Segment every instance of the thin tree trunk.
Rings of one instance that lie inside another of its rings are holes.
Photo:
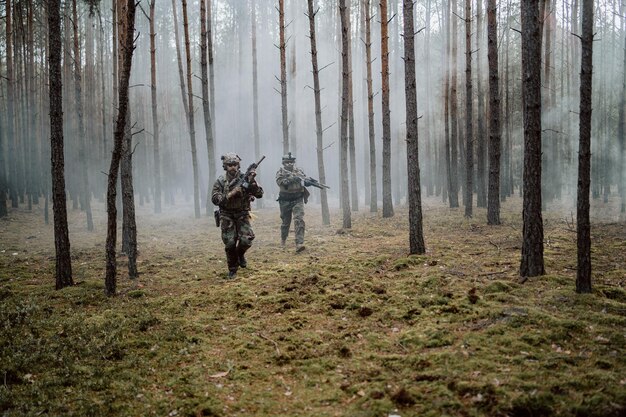
[[[187,81],[188,103],[188,115],[189,131],[191,150],[193,177],[193,188],[194,208],[195,218],[201,218],[200,208],[199,185],[199,177],[195,136],[194,110],[193,101],[192,73],[191,62],[190,39],[189,35],[187,9],[187,0],[182,0],[183,21],[185,41],[185,46],[187,65]]]
[[[471,0],[466,0],[465,13],[466,45],[466,67],[465,71],[466,77],[466,112],[465,116],[466,120],[466,145],[465,149],[466,155],[466,166],[465,209],[465,218],[471,218],[473,214],[473,170],[474,166],[473,155],[473,100],[471,61],[471,18]]]
[[[180,49],[180,44],[178,26],[177,13],[176,0],[172,0],[172,18],[174,22],[174,27],[176,50],[177,59],[179,74],[179,82],[181,90],[182,101],[185,112],[186,120],[189,116],[189,109],[187,101],[187,95],[185,86],[184,75],[182,60],[182,55]]]
[[[77,137],[79,150],[78,151],[78,156],[81,169],[81,190],[83,201],[83,208],[85,211],[87,219],[87,229],[92,232],[94,228],[91,207],[91,193],[89,187],[88,173],[87,164],[86,141],[84,125],[84,111],[82,97],[82,77],[80,47],[80,42],[78,36],[78,17],[76,0],[72,0],[73,28],[73,41],[74,55],[73,59],[74,63],[75,99],[78,127]]]
[[[213,42],[212,29],[213,25],[212,18],[212,0],[207,0],[207,42],[209,74],[209,83],[210,97],[209,101],[212,132],[213,141],[216,142],[216,123],[215,100],[215,83],[214,85],[215,72],[213,50]],[[213,164],[215,159],[213,155]],[[215,173],[215,165],[213,171]]]
[[[260,137],[259,126],[258,85],[257,33],[256,21],[257,17],[256,10],[256,0],[252,0],[251,5],[251,21],[252,43],[252,73],[253,95],[253,133],[254,137],[255,159],[257,162],[261,157]],[[260,209],[264,207],[264,199],[257,199],[256,202],[257,208]]]
[[[391,169],[391,137],[390,114],[389,68],[389,55],[388,44],[389,40],[388,33],[388,21],[387,0],[380,0],[381,45],[382,85],[382,107],[383,143],[382,161],[383,193],[383,218],[392,217],[394,213],[392,198]]]
[[[200,42],[201,56],[201,80],[203,113],[205,130],[205,135],[207,146],[208,168],[208,186],[206,206],[206,216],[211,213],[210,205],[211,194],[211,190],[215,180],[216,171],[212,121],[210,111],[208,81],[207,56],[207,42],[206,19],[206,13],[205,0],[200,0],[201,40]]]
[[[489,225],[496,225],[500,224],[500,160],[501,152],[500,105],[498,63],[497,24],[497,11],[496,0],[488,0],[488,8],[487,12],[488,26],[488,52],[489,74],[489,175],[487,210],[487,220]]]
[[[55,276],[57,290],[73,285],[69,235],[67,217],[64,173],[62,87],[61,62],[62,45],[61,38],[60,0],[48,0],[49,52],[48,58],[49,66],[50,125],[51,129],[51,170],[56,263]],[[7,13],[10,8],[10,0],[7,0]],[[7,22],[11,20],[7,17]]]
[[[348,30],[347,34],[348,38],[348,76],[349,74],[348,89],[349,93],[348,98],[348,139],[350,166],[350,181],[351,203],[351,209],[354,211],[358,211],[358,186],[356,160],[355,134],[354,119],[354,97],[352,62],[352,31],[350,18],[351,14],[351,6],[349,1],[346,4],[348,20]]]
[[[287,154],[289,150],[289,131],[288,116],[287,93],[286,59],[285,29],[284,12],[284,0],[279,0],[279,39],[280,61],[280,73],[281,95],[282,126],[283,140],[283,154]]]
[[[365,14],[365,34],[366,68],[367,78],[368,122],[369,154],[370,182],[370,212],[377,213],[377,188],[376,157],[375,127],[374,124],[374,99],[372,73],[371,40],[371,18],[370,0],[364,0]]]
[[[418,123],[416,82],[414,40],[413,0],[403,0],[404,36],[405,89],[406,115],[406,126],[408,190],[409,214],[409,241],[411,254],[425,254],[425,247],[423,234],[422,219],[421,191],[419,161]]]
[[[459,207],[458,195],[459,191],[458,170],[458,132],[457,119],[458,115],[457,88],[457,17],[456,13],[457,9],[457,0],[452,0],[451,12],[449,15],[449,22],[452,28],[451,37],[451,68],[450,101],[450,166],[449,185],[450,183],[449,195],[450,207],[453,208]]]
[[[319,181],[324,184],[326,183],[326,178],[324,160],[323,133],[321,111],[321,92],[319,78],[319,72],[317,56],[316,36],[315,27],[315,17],[319,9],[314,11],[313,0],[308,0],[308,13],[310,34],[312,67],[314,86],[315,116],[316,130],[316,136],[317,140],[316,144],[318,168]],[[326,189],[320,190],[321,199],[322,219],[324,225],[330,225],[330,219],[327,194]]]
[[[7,132],[8,154],[11,156],[8,158],[9,166],[9,178],[8,185],[12,208],[18,208],[17,175],[17,168],[14,123],[15,121],[14,104],[15,100],[14,89],[15,77],[14,79],[13,48],[13,39],[12,10],[13,8],[11,0],[6,0],[6,15],[5,19],[6,33],[7,76]]]
[[[116,186],[122,152],[122,148],[127,124],[128,96],[128,89],[132,62],[135,18],[135,0],[118,0],[118,15],[123,17],[119,35],[120,49],[120,60],[119,101],[118,114],[115,125],[114,145],[108,177],[107,190],[107,219],[106,260],[105,293],[110,296],[115,295],[116,291],[116,251],[117,229]]]
[[[593,35],[593,0],[582,0],[582,34],[581,38],[582,50],[580,85],[580,117],[577,201],[577,264],[576,293],[588,293],[592,292],[591,273],[591,246],[589,212],[590,173],[591,167],[591,152],[590,148],[591,140],[592,94],[592,73],[593,67],[592,63]]]
[[[486,166],[485,126],[484,125],[485,112],[484,105],[484,93],[482,85],[482,61],[481,57],[483,57],[481,45],[483,38],[483,14],[482,10],[483,0],[477,0],[477,37],[476,48],[479,52],[477,53],[476,58],[477,101],[477,135],[476,139],[477,145],[476,149],[477,171],[476,177],[477,181],[476,187],[477,191],[477,207],[487,207],[486,174],[485,176]]]
[[[342,54],[342,92],[341,115],[341,124],[340,128],[341,134],[341,155],[340,160],[341,176],[341,186],[342,204],[343,220],[342,224],[344,229],[351,229],[351,215],[349,191],[348,176],[348,122],[349,78],[348,70],[350,69],[348,55],[349,42],[348,44],[349,17],[347,13],[346,0],[339,0],[339,9],[341,24]]]
[[[151,99],[152,119],[153,141],[153,153],[154,197],[154,213],[161,213],[161,169],[159,143],[159,127],[158,118],[157,95],[156,60],[156,35],[154,26],[155,24],[155,4],[156,0],[151,0],[149,4],[150,10],[150,46],[151,68]]]
[[[621,95],[619,116],[618,137],[620,153],[620,171],[618,179],[620,186],[621,205],[620,212],[625,214],[626,210],[626,33],[624,33],[624,42],[625,40],[622,72],[622,90]]]
[[[522,256],[520,268],[520,277],[531,277],[545,274],[543,251],[543,230],[541,196],[541,86],[541,30],[539,9],[536,0],[522,0],[521,5],[522,40],[522,79],[524,122],[524,160],[523,183],[523,233]]]

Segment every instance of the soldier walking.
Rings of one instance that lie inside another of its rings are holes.
[[[240,157],[234,153],[227,153],[221,157],[225,174],[219,176],[212,189],[212,203],[219,207],[221,234],[222,240],[225,246],[228,268],[228,278],[235,278],[238,268],[247,268],[245,253],[250,248],[255,237],[250,221],[250,204],[253,199],[263,197],[263,189],[255,180],[256,170],[249,168],[245,175],[240,170]]]
[[[300,252],[305,249],[304,242],[305,227],[304,216],[304,204],[308,201],[309,193],[305,186],[310,185],[305,182],[303,186],[303,178],[307,178],[300,168],[295,167],[295,162],[296,158],[290,152],[282,157],[282,162],[283,166],[278,171],[276,175],[276,182],[280,189],[278,201],[280,206],[280,216],[282,221],[281,228],[281,245],[285,246],[288,235],[292,219],[294,221],[296,252]]]

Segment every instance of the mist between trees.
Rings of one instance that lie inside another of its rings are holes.
[[[135,21],[135,43],[129,95],[134,193],[140,204],[154,204],[156,177],[160,177],[162,203],[169,206],[194,198],[190,127],[182,97],[188,97],[187,61],[191,63],[192,98],[198,174],[199,204],[205,205],[208,185],[221,173],[220,155],[231,150],[239,154],[244,168],[261,155],[268,156],[259,170],[258,181],[267,189],[266,204],[272,205],[275,198],[274,175],[285,147],[282,115],[278,0],[208,0],[206,7],[209,76],[213,81],[208,92],[215,155],[210,165],[202,107],[201,2],[194,0],[186,2],[190,58],[186,59],[181,2],[157,1],[153,12],[159,151],[156,161],[151,101],[150,2],[140,2]],[[46,2],[35,0],[6,0],[0,4],[0,94],[0,132],[2,207],[39,204],[49,195],[50,175],[48,76],[48,33]],[[108,165],[111,157],[117,91],[111,2],[79,1],[61,3],[63,96],[66,190],[74,208],[85,207],[86,199],[80,199],[81,181],[88,179],[89,196],[100,204],[105,198]],[[448,204],[449,185],[446,172],[455,177],[455,194],[466,186],[465,59],[465,4],[461,1],[418,0],[414,5],[420,175],[423,195],[438,195]],[[577,169],[581,14],[579,1],[544,1],[541,74],[542,110],[543,205],[556,201],[574,207]],[[352,210],[372,206],[370,182],[376,180],[376,201],[382,199],[381,38],[380,8],[377,1],[347,1],[350,29],[351,118],[348,133],[354,144],[351,168]],[[593,89],[591,197],[609,200],[620,192],[624,202],[624,49],[626,22],[623,2],[601,1],[596,4]],[[288,146],[307,175],[319,178],[308,9],[305,1],[284,0]],[[497,8],[499,77],[502,134],[500,181],[501,199],[521,191],[523,146],[520,2],[499,0]],[[314,0],[324,161],[330,206],[338,206],[340,188],[340,129],[342,68],[341,25],[337,0]],[[388,0],[388,23],[391,189],[394,204],[405,204],[407,197],[407,177],[403,23],[402,1]],[[473,187],[479,206],[486,206],[489,165],[487,161],[489,108],[486,1],[471,1],[471,45],[474,175]],[[371,36],[371,74],[376,154],[375,174],[370,171],[366,47],[366,37]],[[446,99],[450,110],[451,163],[446,167]],[[366,34],[366,15],[370,16],[371,34]],[[258,131],[255,135],[255,105],[258,112]],[[253,100],[256,84],[259,102]],[[312,200],[320,202],[317,190]],[[181,59],[179,71],[177,42]]]

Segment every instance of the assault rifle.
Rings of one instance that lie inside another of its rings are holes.
[[[229,189],[233,190],[235,187],[241,186],[246,192],[250,184],[250,180],[249,176],[251,172],[257,169],[260,164],[265,158],[264,154],[259,161],[255,163],[250,164],[243,176],[234,179],[229,185]]]
[[[304,181],[304,186],[313,186],[320,189],[330,189],[330,187],[326,185],[321,183],[317,180],[311,177],[306,177],[308,176],[297,174],[299,173],[294,173],[294,175],[300,178]]]

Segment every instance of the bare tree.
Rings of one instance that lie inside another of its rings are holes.
[[[260,136],[259,127],[258,84],[257,40],[256,16],[256,0],[251,0],[251,21],[252,43],[252,75],[253,97],[253,133],[254,137],[255,159],[257,161],[261,159]],[[264,199],[256,199],[256,204],[259,209],[264,207]]]
[[[278,10],[279,14],[279,39],[280,61],[280,73],[281,95],[282,124],[283,140],[283,154],[286,154],[289,150],[289,128],[288,115],[287,92],[286,58],[285,24],[284,7],[284,0],[279,0],[279,6]]]
[[[383,217],[392,217],[394,213],[392,198],[391,169],[391,137],[390,114],[389,64],[389,53],[388,44],[389,40],[388,31],[388,21],[387,0],[380,0],[381,44],[381,62],[382,68],[381,72],[382,80],[382,114],[383,136],[382,168],[383,190]]]
[[[155,40],[156,36],[154,25],[155,25],[155,4],[156,0],[151,0],[149,4],[150,12],[149,24],[150,26],[150,47],[151,69],[151,99],[152,119],[153,141],[153,153],[154,197],[154,213],[161,213],[161,167],[159,147],[159,127],[158,118],[157,95],[156,60],[156,44]]]
[[[63,111],[61,63],[62,44],[61,37],[60,0],[48,0],[49,50],[48,58],[49,68],[49,82],[51,145],[51,167],[52,189],[56,262],[55,278],[56,282],[56,290],[73,285],[66,203],[64,168]],[[7,13],[10,8],[10,0],[7,0]]]
[[[450,101],[450,157],[449,188],[448,192],[449,198],[449,204],[451,208],[459,207],[458,196],[459,191],[458,168],[458,130],[457,121],[458,113],[457,90],[457,18],[456,14],[457,8],[457,0],[452,0],[451,7],[451,11],[448,18],[451,25],[451,63],[450,67],[451,75],[449,99]]]
[[[84,126],[84,112],[81,87],[82,77],[80,47],[80,43],[78,35],[78,17],[76,0],[72,0],[73,28],[74,73],[75,89],[75,104],[77,112],[78,132],[77,131],[78,149],[78,156],[81,166],[81,190],[83,201],[83,207],[86,213],[87,221],[87,229],[92,232],[94,228],[91,207],[91,191],[89,188],[87,164],[86,141]]]
[[[14,104],[15,100],[14,83],[15,83],[13,57],[13,39],[12,4],[11,0],[6,0],[6,15],[5,20],[6,36],[7,74],[7,133],[9,172],[9,181],[8,185],[11,202],[11,207],[18,208],[17,175],[17,162],[16,153],[14,124],[15,120]]]
[[[349,45],[348,43],[349,17],[347,13],[346,0],[339,0],[339,9],[341,24],[342,54],[342,81],[341,124],[340,128],[341,136],[341,150],[340,154],[341,182],[342,209],[343,215],[343,228],[347,229],[351,228],[351,215],[349,189],[348,178],[349,180],[348,165],[348,112],[349,90],[349,62],[348,51]]]
[[[621,200],[621,213],[626,212],[626,33],[624,39],[625,41],[622,74],[622,86],[619,116],[618,137],[621,159],[619,179]]]
[[[476,30],[476,49],[479,51],[476,56],[476,78],[477,100],[477,123],[476,140],[477,144],[476,149],[476,162],[477,168],[476,173],[477,207],[487,207],[486,176],[485,174],[486,168],[485,128],[484,123],[485,114],[484,103],[484,93],[482,85],[482,52],[481,44],[483,39],[483,24],[484,20],[482,10],[483,0],[476,0],[477,9],[476,12],[477,17]]]
[[[207,146],[207,153],[209,169],[207,198],[206,205],[206,214],[210,215],[210,206],[211,192],[215,179],[216,172],[214,143],[212,121],[210,111],[208,81],[207,52],[206,8],[205,0],[200,0],[200,18],[201,38],[200,42],[201,58],[201,80],[202,96],[203,112],[205,131],[205,135]]]
[[[191,149],[193,176],[193,188],[194,208],[195,218],[201,218],[200,209],[199,182],[199,177],[195,136],[194,110],[193,101],[192,72],[191,63],[190,37],[189,35],[187,9],[187,0],[182,0],[183,23],[184,27],[185,45],[187,68],[186,72],[187,78],[188,108],[188,115],[189,133]]]
[[[545,274],[543,251],[543,231],[541,195],[541,173],[542,167],[541,152],[541,30],[539,8],[536,0],[522,0],[521,5],[522,40],[522,80],[524,124],[524,160],[523,183],[523,234],[522,255],[520,269],[520,277],[531,277]]]
[[[592,292],[591,273],[591,246],[589,213],[590,207],[589,197],[590,189],[591,154],[592,79],[593,63],[593,0],[582,0],[582,32],[581,41],[582,45],[580,83],[580,112],[579,135],[578,179],[577,194],[577,266],[576,293],[588,293]]]
[[[366,63],[367,85],[368,130],[369,146],[370,191],[370,212],[377,212],[377,185],[376,162],[376,149],[375,138],[374,115],[374,96],[372,82],[371,31],[371,19],[370,0],[364,0],[363,6],[365,9],[365,51]]]
[[[488,224],[493,225],[500,224],[500,155],[501,151],[500,106],[498,63],[497,24],[497,11],[496,0],[488,0],[488,8],[487,12],[488,26],[488,51],[489,73],[489,145],[488,149],[489,155],[489,168],[487,212],[487,216]]]
[[[422,223],[421,191],[419,161],[418,128],[417,99],[415,65],[414,35],[413,0],[403,0],[404,33],[405,91],[406,113],[407,167],[408,177],[409,225],[410,254],[425,254],[425,248]]]
[[[118,35],[120,44],[119,59],[120,63],[119,96],[118,102],[119,104],[114,133],[114,145],[108,177],[107,196],[107,220],[106,259],[105,293],[110,296],[116,294],[116,251],[117,229],[116,186],[122,152],[122,146],[126,132],[128,103],[128,91],[134,46],[135,0],[117,0],[117,15],[122,17]]]
[[[319,9],[314,11],[313,0],[307,0],[308,6],[308,12],[310,36],[313,79],[314,84],[313,88],[315,104],[315,112],[316,134],[317,141],[316,143],[319,181],[322,183],[326,182],[324,159],[323,133],[321,112],[321,91],[319,79],[319,71],[317,56],[316,36],[315,27],[315,17]],[[327,193],[325,188],[321,188],[321,199],[322,219],[324,225],[330,225],[330,220]]]
[[[465,217],[471,218],[473,214],[473,149],[473,92],[471,62],[471,5],[471,0],[466,0],[465,5],[466,54],[466,66],[465,70],[466,80],[466,137],[466,162],[465,166],[466,170],[465,203]]]

